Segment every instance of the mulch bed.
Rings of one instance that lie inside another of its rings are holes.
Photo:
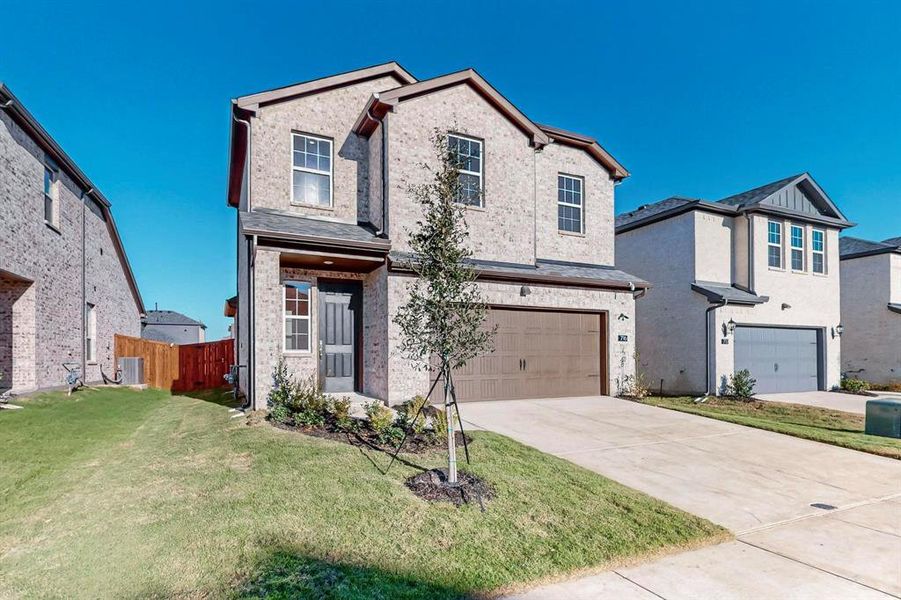
[[[321,427],[307,427],[290,425],[269,419],[270,424],[277,428],[302,434],[350,444],[356,446],[363,445],[375,450],[387,453],[395,453],[397,445],[388,445],[382,444],[376,435],[371,431],[364,429],[356,431],[346,431],[335,428],[333,425],[327,424]],[[411,433],[404,443],[402,454],[424,454],[446,447],[447,441],[445,437],[438,437],[424,433]],[[456,441],[461,451],[464,443],[463,436],[458,430],[456,436]],[[472,441],[470,436],[466,434],[466,442],[471,445]]]
[[[494,497],[494,492],[489,484],[475,475],[465,471],[458,471],[458,480],[456,485],[450,485],[447,480],[447,469],[431,469],[410,477],[405,482],[406,486],[417,496],[431,502],[450,502],[457,506],[473,503],[479,504],[483,510],[486,502]]]

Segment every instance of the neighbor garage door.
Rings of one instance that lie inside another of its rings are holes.
[[[757,381],[755,391],[761,393],[808,391],[819,389],[819,368],[821,351],[818,331],[813,329],[770,328],[765,327],[737,327],[735,331],[735,370],[747,369]]]
[[[488,325],[498,325],[494,353],[474,359],[466,367],[453,372],[458,401],[473,401],[596,395],[603,393],[606,380],[606,329],[604,315],[599,314],[494,308],[489,312]]]

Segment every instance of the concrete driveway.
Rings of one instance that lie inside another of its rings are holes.
[[[817,391],[803,392],[760,394],[754,396],[761,400],[773,402],[800,404],[865,415],[866,401],[874,398],[873,397],[835,392]]]
[[[737,541],[665,558],[646,564],[543,588],[516,597],[526,599],[619,597],[623,598],[684,597],[752,598],[765,597],[855,598],[901,596],[901,462],[764,431],[606,397],[473,403],[461,407],[462,417],[472,426],[492,430],[573,462],[727,527],[737,535]]]

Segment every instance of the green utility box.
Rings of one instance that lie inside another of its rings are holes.
[[[880,398],[866,401],[865,434],[896,438],[901,439],[901,400],[897,400],[885,398]]]

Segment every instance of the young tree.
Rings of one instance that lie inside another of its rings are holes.
[[[450,411],[455,400],[450,371],[464,366],[469,360],[492,350],[494,330],[486,330],[483,325],[488,310],[475,283],[476,273],[466,262],[473,254],[467,243],[468,235],[463,206],[457,201],[462,191],[459,177],[460,159],[449,146],[446,133],[436,129],[431,137],[438,166],[425,164],[423,168],[431,175],[429,182],[409,187],[409,195],[421,205],[423,216],[408,233],[413,256],[411,267],[418,277],[410,285],[408,299],[393,319],[403,333],[399,348],[403,356],[423,367],[437,372],[444,382],[445,414],[448,425],[448,483],[455,484],[457,480],[454,419]],[[438,358],[437,368],[430,363],[432,355]]]

